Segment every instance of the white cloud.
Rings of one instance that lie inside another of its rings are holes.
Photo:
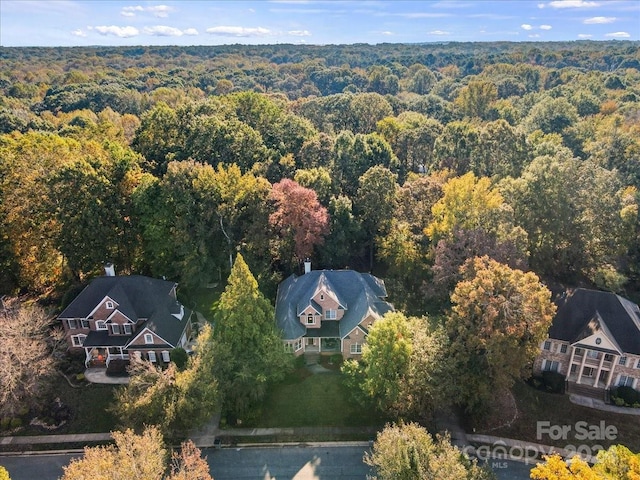
[[[540,38],[540,35],[538,34],[531,34],[527,36],[530,38]]]
[[[191,36],[195,36],[199,35],[199,33],[197,29],[193,28],[188,28],[183,31],[184,35]]]
[[[164,18],[168,17],[170,12],[174,10],[172,7],[165,5],[160,5],[144,7],[139,5],[135,6],[131,6],[123,7],[121,11],[121,15],[127,17],[132,17],[139,13],[144,12],[148,12],[154,15],[155,17]]]
[[[545,8],[545,4],[543,3],[538,3],[537,5],[539,9],[541,9]]]
[[[586,39],[591,38],[594,36],[591,34],[578,34],[578,38],[582,39]]]
[[[522,29],[527,30],[532,30],[533,28],[533,26],[528,24],[522,24],[521,27]]]
[[[311,36],[311,33],[307,30],[291,30],[293,31],[288,31],[288,34],[294,36]]]
[[[381,34],[386,36],[390,36],[394,35],[394,33],[390,31],[384,31],[380,32]]]
[[[401,13],[393,14],[391,15],[414,19],[415,18],[441,18],[453,16],[451,14],[443,13],[439,13],[417,12],[412,13]],[[383,13],[380,15],[388,15]]]
[[[548,25],[540,25],[540,27],[539,28],[543,30],[551,30],[552,28],[552,26]]]
[[[151,27],[146,27],[142,30],[145,34],[155,36],[169,36],[178,37],[183,35],[183,32],[179,29],[172,27],[159,25]]]
[[[599,17],[594,17],[588,18],[583,21],[584,24],[607,24],[612,23],[617,19],[614,17],[607,17],[597,16]]]
[[[599,3],[594,1],[580,0],[556,0],[550,2],[549,5],[553,8],[589,8],[596,7],[600,5]]]
[[[450,35],[450,32],[439,30],[436,30],[428,32],[428,34],[435,35]]]
[[[137,28],[131,26],[121,27],[112,25],[110,26],[96,26],[92,28],[102,35],[109,36],[116,36],[122,38],[126,38],[133,37],[139,35],[139,32]]]
[[[206,32],[213,35],[236,37],[256,37],[272,35],[273,33],[268,29],[261,27],[251,28],[253,27],[229,26],[219,26],[215,27],[207,28]]]
[[[144,7],[137,5],[139,6],[131,6],[123,7],[121,11],[121,16],[131,17],[135,16],[137,12],[141,12],[144,11]]]
[[[606,37],[617,38],[628,38],[632,36],[629,33],[621,31],[622,32],[617,32],[609,33],[605,34]]]
[[[158,5],[156,6],[152,6],[146,7],[146,9],[145,10],[151,13],[155,16],[160,18],[164,18],[168,17],[170,12],[173,11],[173,7],[172,7],[165,5]]]
[[[87,35],[84,31],[80,29],[77,29],[73,31],[72,30],[71,34],[78,37],[86,37]]]

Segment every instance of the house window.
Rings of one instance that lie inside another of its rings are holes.
[[[604,360],[608,362],[612,362],[613,360],[613,355],[611,354],[605,354],[605,356]]]
[[[285,352],[292,353],[293,351],[293,344],[289,342],[285,342],[284,344],[284,348]]]
[[[559,363],[556,361],[548,361],[548,360],[545,362],[544,371],[558,372],[559,368]]]
[[[109,301],[107,301],[106,304],[106,308],[110,310],[113,310],[114,309],[114,305],[113,302]]]
[[[86,335],[80,334],[78,335],[74,335],[71,337],[73,346],[78,347],[84,346],[83,345],[83,344],[86,338]]]
[[[627,357],[625,356],[621,356],[619,360],[619,365],[624,366],[626,366],[627,361]]]
[[[350,353],[353,354],[361,354],[362,352],[362,345],[358,343],[355,343],[350,345]]]
[[[108,330],[108,328],[106,322],[102,320],[99,320],[95,322],[96,330],[100,331],[107,330]]]
[[[155,363],[156,363],[157,359],[156,357],[156,353],[153,351],[149,351],[148,354],[148,358],[150,362]]]
[[[78,324],[77,320],[73,319],[72,319],[67,320],[67,321],[69,329],[76,329],[78,328]]]
[[[153,344],[153,335],[151,334],[145,334],[144,336],[144,340],[145,344]]]
[[[639,358],[636,364],[636,368],[639,369],[640,369],[640,360]]]
[[[584,351],[582,348],[576,348],[575,351],[575,355],[580,356],[582,356]]]
[[[168,363],[170,362],[170,355],[168,351],[162,351],[161,354],[163,362]]]
[[[590,367],[585,367],[583,371],[583,376],[586,377],[593,377],[595,369]]]
[[[552,342],[548,340],[544,342],[544,344],[543,349],[549,351],[551,350]]]
[[[599,357],[599,352],[592,350],[588,350],[587,352],[587,356],[590,358],[594,359],[598,359]]]
[[[571,374],[575,374],[577,371],[577,366],[576,364],[572,364],[570,370],[570,372]]]
[[[132,331],[131,325],[129,324],[124,324],[123,327],[124,334],[129,335],[131,335]]]
[[[309,314],[307,317],[307,324],[314,324],[314,318],[312,314]]]
[[[324,299],[324,294],[320,294],[320,300],[323,301]]]
[[[560,347],[560,353],[565,354],[567,352],[568,346],[567,344],[562,344]]]
[[[330,320],[335,320],[337,317],[337,311],[335,310],[329,309],[325,311],[325,319]]]
[[[111,324],[111,330],[112,334],[117,335],[121,334],[120,333],[120,326],[117,324]]]
[[[620,377],[617,385],[620,386],[632,387],[633,385],[633,377],[622,375]]]
[[[81,328],[85,329],[89,329],[90,327],[90,325],[89,320],[85,319],[82,319],[81,322]]]
[[[298,352],[301,348],[302,350],[302,339],[300,338],[294,342],[294,351]]]

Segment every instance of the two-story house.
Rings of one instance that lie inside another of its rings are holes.
[[[539,373],[546,370],[556,371],[564,375],[569,387],[569,392],[576,391],[582,387],[590,387],[596,395],[599,389],[603,398],[605,391],[614,386],[629,386],[636,389],[640,388],[640,308],[634,303],[614,293],[578,288],[563,293],[556,301],[558,309],[549,331],[548,338],[541,345],[541,351],[534,364],[534,372]]]
[[[301,276],[291,275],[279,285],[276,302],[276,322],[283,335],[285,349],[299,355],[306,352],[331,353],[341,353],[346,358],[360,355],[371,325],[386,313],[393,310],[393,306],[385,300],[387,293],[383,281],[370,274],[357,272],[350,270],[319,270],[311,271],[310,264],[305,264],[305,274]]]
[[[96,278],[69,304],[59,316],[71,351],[85,351],[85,366],[108,366],[113,359],[128,360],[131,354],[155,363],[168,363],[170,350],[177,347],[185,347],[190,339],[191,331],[191,312],[178,302],[176,295],[177,283],[138,275],[116,276],[110,264],[106,268],[107,275]]]

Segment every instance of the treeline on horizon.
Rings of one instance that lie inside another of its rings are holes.
[[[534,271],[550,284],[585,285],[634,295],[639,290],[640,84],[640,43],[625,41],[597,42],[583,41],[550,43],[467,43],[300,46],[295,45],[160,47],[0,48],[0,291],[4,293],[61,291],[98,273],[104,261],[115,261],[120,273],[135,272],[175,279],[190,289],[227,277],[230,257],[240,251],[271,300],[278,281],[298,269],[303,256],[310,255],[316,267],[369,269],[385,278],[393,302],[411,312],[421,313],[430,305],[445,305],[466,259],[486,255],[513,268]]]

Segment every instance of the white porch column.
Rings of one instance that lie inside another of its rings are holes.
[[[581,382],[582,376],[584,368],[587,355],[587,350],[583,348],[583,353],[581,362],[580,367],[578,371],[578,375],[577,382],[575,383],[580,384]]]
[[[600,375],[602,370],[603,365],[605,356],[604,352],[601,352],[601,357],[597,371],[595,380],[594,385],[594,387],[599,388]]]
[[[569,362],[567,374],[565,380],[567,380],[568,381],[571,374],[571,367],[572,367],[575,355],[575,347],[571,346],[570,348],[571,348],[570,362]]]
[[[91,358],[90,348],[84,348],[85,352],[85,367],[87,367],[89,366],[89,362]]]
[[[608,389],[610,386],[613,379],[615,367],[618,363],[620,356],[618,355],[614,355],[613,358],[611,367],[605,388]]]

